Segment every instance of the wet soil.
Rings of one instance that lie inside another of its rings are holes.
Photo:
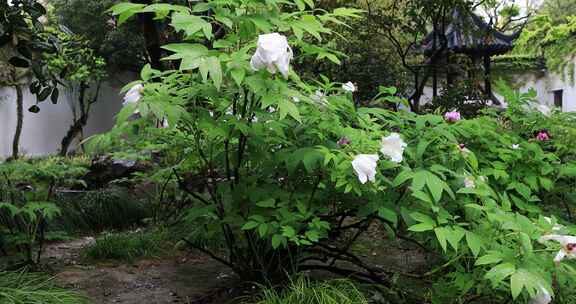
[[[90,244],[94,239],[90,237],[76,240],[51,244],[47,247],[44,257],[45,263],[53,270],[56,281],[64,287],[72,288],[78,290],[84,294],[95,304],[123,303],[128,304],[166,304],[170,303],[197,304],[225,304],[234,297],[228,295],[232,287],[236,285],[236,281],[229,269],[204,256],[192,254],[154,259],[145,259],[126,264],[112,263],[102,263],[94,265],[83,264],[79,256],[82,247]]]

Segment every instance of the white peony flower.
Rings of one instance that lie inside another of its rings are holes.
[[[377,163],[380,157],[376,154],[358,154],[352,162],[352,166],[356,173],[360,182],[364,184],[368,181],[374,182],[375,178]]]
[[[291,60],[293,56],[293,52],[289,45],[286,37],[277,33],[271,33],[265,34],[259,36],[257,44],[257,49],[251,60],[251,67],[255,70],[259,70],[266,68],[269,72],[274,74],[278,71],[286,78],[288,78],[289,66]]]
[[[167,118],[163,118],[159,123],[157,127],[160,128],[165,128],[165,129],[170,127],[169,124],[169,123]]]
[[[342,89],[348,92],[355,92],[357,89],[355,85],[351,82],[350,81],[342,85]]]
[[[380,152],[390,158],[392,162],[398,163],[402,162],[403,158],[403,154],[404,150],[407,145],[402,139],[398,133],[392,133],[388,136],[382,138],[381,147]]]
[[[552,298],[550,294],[544,287],[540,286],[540,289],[536,296],[530,300],[529,304],[547,304],[551,302],[552,300]]]
[[[464,184],[465,188],[474,188],[476,187],[475,180],[472,176],[466,176],[464,179]]]
[[[562,261],[566,257],[570,259],[576,258],[576,237],[567,235],[545,235],[540,238],[538,242],[544,242],[552,240],[560,243],[562,247],[554,259],[555,262],[558,263]]]
[[[124,99],[123,105],[126,105],[132,103],[138,103],[142,97],[142,95],[144,88],[142,84],[136,84],[126,93],[123,99]]]

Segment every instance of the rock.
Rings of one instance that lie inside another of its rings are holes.
[[[149,165],[143,162],[139,162],[134,160],[116,159],[109,156],[101,156],[92,160],[92,163],[87,174],[83,178],[87,185],[88,189],[98,189],[104,187],[114,180],[131,177],[135,172],[142,172],[148,169]]]

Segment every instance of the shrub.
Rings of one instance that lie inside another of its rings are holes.
[[[152,147],[167,151],[174,163],[163,164],[151,175],[156,183],[170,185],[180,208],[176,217],[186,223],[195,236],[206,236],[187,243],[226,265],[245,281],[276,282],[291,274],[306,270],[322,270],[388,286],[399,296],[408,292],[418,298],[418,303],[454,303],[469,297],[483,301],[505,302],[529,300],[539,293],[554,293],[552,286],[567,287],[573,279],[570,267],[555,267],[551,251],[558,250],[552,242],[540,243],[541,237],[552,232],[558,219],[544,217],[545,210],[557,202],[544,200],[546,193],[565,179],[564,168],[575,165],[556,155],[550,142],[535,139],[521,113],[513,111],[499,115],[447,121],[442,116],[397,112],[354,104],[350,90],[324,77],[319,84],[304,83],[287,65],[290,58],[289,46],[322,58],[331,54],[327,49],[309,46],[331,32],[323,23],[357,15],[357,10],[347,8],[326,12],[306,10],[315,3],[293,1],[294,11],[287,11],[278,6],[232,0],[224,5],[217,1],[195,4],[193,8],[178,6],[148,6],[141,4],[124,4],[111,9],[123,19],[133,14],[158,10],[158,16],[171,16],[170,27],[186,33],[182,43],[167,44],[164,49],[175,52],[166,59],[181,61],[179,70],[158,71],[147,66],[141,71],[142,80],[135,83],[138,101],[123,108],[113,131],[92,141],[93,145],[127,147],[135,154]],[[374,265],[350,251],[355,241],[375,223],[380,223],[391,236],[410,240],[438,256],[430,271],[405,273],[395,268]],[[430,280],[438,283],[424,292],[399,286],[397,277]],[[253,70],[266,58],[259,42],[276,39],[271,46],[281,60],[269,63],[268,69]],[[171,123],[168,128],[158,129],[150,123],[158,118],[165,118]],[[138,109],[143,118],[130,121],[126,118]],[[223,244],[213,249],[210,242],[223,238]],[[199,16],[192,12],[214,11],[215,15]],[[218,23],[217,38],[210,29]],[[274,74],[277,65],[285,75]]]
[[[82,183],[80,178],[86,171],[87,161],[82,158],[71,159],[55,158],[47,158],[45,159],[23,160],[8,162],[0,164],[0,231],[6,234],[7,245],[17,248],[19,252],[24,255],[27,264],[34,264],[39,262],[49,223],[62,212],[54,202],[56,189],[63,187],[71,187]],[[35,248],[38,248],[36,257],[33,257],[33,250],[36,254]]]
[[[52,281],[43,275],[23,272],[0,272],[0,303],[5,304],[74,304],[90,303],[84,297],[75,292],[57,287]]]
[[[154,257],[164,252],[168,237],[164,231],[158,230],[153,231],[127,232],[126,233],[106,234],[102,237],[97,238],[94,244],[89,245],[82,250],[81,255],[84,258],[90,260],[117,260],[130,261],[137,258],[146,257]]]

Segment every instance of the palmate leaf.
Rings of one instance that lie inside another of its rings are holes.
[[[514,299],[518,297],[524,288],[525,288],[532,294],[536,293],[541,286],[540,278],[527,269],[521,268],[515,271],[511,276],[510,281],[510,285],[511,293]],[[530,292],[530,288],[532,291]]]
[[[200,73],[204,82],[207,82],[209,75],[212,80],[216,89],[220,89],[222,82],[222,69],[220,61],[217,57],[204,57],[199,59],[199,67]]]
[[[508,263],[503,263],[494,267],[489,271],[485,274],[485,278],[491,281],[496,284],[500,282],[513,274],[516,270],[516,268],[514,264]]]
[[[198,32],[202,31],[203,35],[208,39],[212,39],[212,25],[201,17],[199,16],[182,13],[175,13],[172,17],[171,25],[173,26],[176,31],[184,31],[188,39]]]
[[[108,12],[112,12],[112,14],[117,15],[119,16],[118,23],[118,25],[120,25],[127,21],[130,18],[141,11],[141,9],[145,7],[147,5],[142,4],[138,4],[129,2],[123,2],[115,5],[106,11]]]

